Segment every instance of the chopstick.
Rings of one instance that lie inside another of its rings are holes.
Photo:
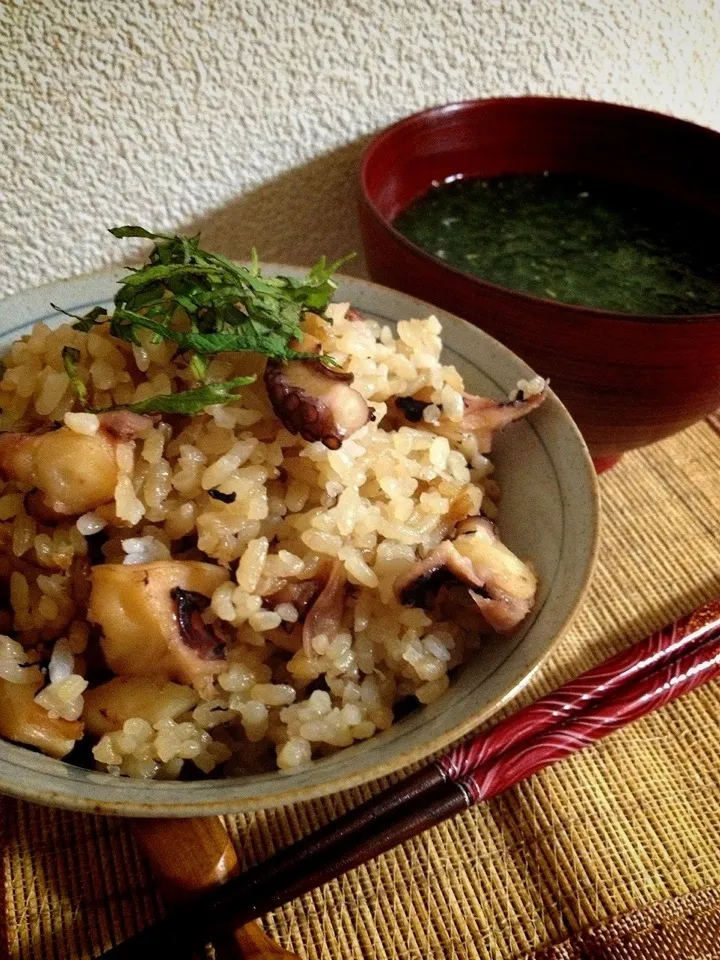
[[[179,959],[218,925],[250,921],[361,864],[451,816],[498,793],[591,744],[720,674],[720,597],[620,653],[493,727],[455,748],[445,756],[199,900],[181,913],[174,913],[103,955],[106,960],[141,960],[157,956],[158,950],[175,950]]]

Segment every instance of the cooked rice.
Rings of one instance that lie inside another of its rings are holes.
[[[324,348],[354,377],[354,385],[373,409],[375,418],[334,450],[307,442],[278,425],[260,380],[241,391],[237,401],[185,420],[178,433],[164,422],[117,446],[118,478],[113,502],[48,527],[25,511],[27,486],[10,481],[0,483],[1,566],[9,588],[11,614],[1,627],[16,638],[0,637],[0,678],[12,684],[38,682],[38,661],[49,662],[49,682],[34,698],[53,718],[81,719],[92,660],[87,649],[88,538],[103,532],[105,561],[132,565],[166,559],[193,548],[232,571],[231,579],[217,587],[203,620],[224,625],[229,641],[227,665],[200,698],[191,688],[169,683],[142,715],[129,716],[98,738],[92,752],[100,770],[137,777],[178,778],[187,761],[206,773],[233,775],[268,767],[269,758],[287,770],[390,727],[395,705],[409,696],[430,704],[447,690],[451,674],[478,641],[477,620],[434,620],[425,610],[402,607],[393,594],[393,582],[443,539],[446,515],[454,498],[471,483],[472,514],[495,505],[482,499],[493,466],[468,433],[457,446],[414,425],[387,432],[379,427],[390,398],[429,391],[423,421],[434,424],[442,414],[457,423],[463,416],[463,382],[455,367],[441,364],[440,322],[434,317],[401,321],[395,330],[347,316],[347,303],[328,307],[332,324],[315,324]],[[172,363],[173,345],[143,337],[141,348],[112,339],[104,326],[83,334],[66,325],[54,330],[41,323],[9,349],[0,386],[0,430],[28,430],[56,421],[87,437],[98,433],[98,417],[73,411],[74,395],[62,362],[63,346],[79,350],[78,370],[94,407],[133,402],[192,385],[190,371]],[[311,654],[293,643],[291,631],[301,615],[291,601],[269,608],[264,600],[288,582],[312,579],[328,560],[338,560],[351,587],[339,633],[314,637]],[[223,380],[247,372],[247,356],[222,354],[210,362],[208,377]],[[534,381],[518,385],[526,394],[543,387]]]

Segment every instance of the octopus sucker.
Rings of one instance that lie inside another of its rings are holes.
[[[308,442],[320,441],[331,450],[338,449],[344,440],[367,423],[370,418],[370,408],[360,393],[352,387],[353,375],[327,366],[323,359],[313,357],[286,362],[272,359],[267,362],[264,377],[266,390],[275,414],[290,432],[301,436]]]

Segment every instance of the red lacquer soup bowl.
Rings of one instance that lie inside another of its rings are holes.
[[[609,465],[624,451],[664,438],[720,407],[720,313],[685,317],[639,316],[563,304],[507,289],[462,273],[413,244],[392,227],[393,220],[428,189],[452,176],[489,177],[505,174],[552,172],[582,174],[651,188],[720,216],[720,134],[690,123],[646,111],[605,103],[547,98],[522,97],[468,102],[433,108],[404,119],[377,135],[365,150],[360,167],[360,216],[367,263],[373,279],[451,310],[478,325],[510,347],[551,382],[579,424],[599,468]]]

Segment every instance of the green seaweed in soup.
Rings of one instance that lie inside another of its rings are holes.
[[[561,302],[635,314],[684,315],[720,312],[720,220],[652,190],[575,175],[553,174],[517,174],[488,179],[457,180],[434,187],[395,220],[394,226],[414,243],[462,271],[501,286]]]

